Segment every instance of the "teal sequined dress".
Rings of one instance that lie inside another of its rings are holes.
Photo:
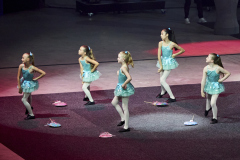
[[[172,58],[172,52],[173,52],[170,48],[170,44],[173,42],[170,42],[168,46],[163,46],[162,44],[162,53],[161,60],[162,62],[163,70],[169,70],[177,68],[179,64],[177,62],[175,58]],[[160,67],[160,65],[158,60],[156,65],[159,69]]]
[[[224,92],[225,89],[223,83],[220,83],[218,82],[220,75],[219,73],[218,75],[216,71],[217,67],[214,71],[213,69],[212,71],[208,69],[207,71],[207,75],[206,82],[204,89],[205,92],[212,95],[215,94],[221,94],[219,93]]]
[[[86,63],[85,58],[83,59],[85,60],[80,60],[81,63],[83,67],[83,76],[81,74],[80,75],[81,80],[82,78],[83,77],[83,82],[88,82],[88,83],[96,80],[99,79],[100,75],[101,77],[101,73],[100,72],[96,70],[93,72],[91,72],[91,65],[90,63]]]
[[[128,85],[125,85],[128,87],[125,89],[122,88],[122,84],[127,80],[126,74],[125,76],[121,71],[121,68],[119,71],[118,79],[118,83],[116,89],[115,87],[114,95],[116,96],[123,97],[127,97],[133,95],[135,91],[134,87],[130,82],[126,84]]]
[[[30,66],[28,70],[24,70],[22,67],[22,71],[23,77],[21,79],[21,87],[24,93],[30,93],[38,89],[39,86],[38,81],[35,81],[33,80],[34,74],[29,72],[30,68],[32,68],[32,66]]]

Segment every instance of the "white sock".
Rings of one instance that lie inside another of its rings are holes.
[[[88,87],[89,87],[91,83],[87,83],[85,81],[82,87],[83,90],[86,95],[89,99],[90,102],[93,102],[93,99],[89,90],[88,91]]]
[[[124,112],[124,116],[125,120],[124,129],[128,129],[129,125],[129,114],[128,105],[129,97],[122,97],[122,107]]]
[[[172,70],[165,70],[161,72],[160,75],[162,76],[160,76],[161,90],[162,88],[161,94],[165,93],[166,90],[169,95],[171,99],[175,99],[175,98],[169,86],[166,82],[166,80],[169,75],[171,71]]]
[[[23,93],[23,96],[22,101],[28,111],[31,116],[34,116],[33,112],[31,108],[31,106],[27,100],[28,100],[28,97],[32,94],[30,93]]]
[[[118,98],[119,97],[115,96],[112,101],[113,102],[111,102],[114,107],[115,107],[121,118],[121,121],[124,121],[125,119],[124,114],[121,107],[120,107],[118,103],[119,101],[118,102]]]
[[[217,119],[217,111],[218,113],[217,104],[216,106],[217,99],[219,95],[220,94],[214,94],[216,95],[212,95],[211,102],[212,110],[213,114],[213,118],[216,119]]]

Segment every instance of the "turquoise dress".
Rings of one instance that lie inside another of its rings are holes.
[[[35,81],[33,80],[34,74],[29,72],[29,71],[32,67],[31,65],[28,69],[28,70],[24,70],[22,67],[22,71],[23,77],[21,79],[21,87],[24,93],[30,93],[38,89],[39,86],[38,81]]]
[[[133,95],[135,91],[134,87],[130,82],[126,84],[128,85],[125,85],[128,87],[125,89],[122,88],[122,84],[127,80],[126,74],[125,76],[121,71],[121,68],[119,71],[118,79],[118,83],[116,89],[115,87],[114,95],[116,96],[123,97],[127,97]]]
[[[214,71],[213,69],[212,71],[208,69],[207,71],[207,75],[206,82],[204,89],[205,92],[212,95],[215,94],[221,94],[219,93],[224,92],[225,89],[223,83],[220,83],[218,82],[220,75],[219,73],[218,75],[216,71],[217,67]]]
[[[84,60],[80,60],[81,63],[83,67],[83,76],[81,74],[80,75],[81,80],[82,78],[83,77],[83,82],[85,82],[89,83],[98,79],[100,79],[98,78],[102,75],[101,74],[100,72],[96,70],[93,72],[91,72],[91,65],[90,63],[86,63],[85,58],[86,58],[85,56]]]
[[[172,58],[173,49],[172,51],[170,48],[170,44],[173,42],[170,42],[168,46],[163,46],[162,44],[162,54],[161,58],[163,69],[164,70],[169,70],[177,68],[179,64],[177,62],[175,58]],[[159,69],[160,67],[160,65],[158,60],[156,65]]]

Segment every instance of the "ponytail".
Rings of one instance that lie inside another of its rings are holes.
[[[90,47],[90,46],[85,45],[81,46],[84,47],[84,51],[86,52],[86,57],[87,55],[90,59],[95,60],[96,60],[94,56],[91,48]],[[93,66],[95,65],[91,63],[91,68],[95,67]]]
[[[176,40],[175,35],[173,30],[170,29],[172,28],[166,28],[168,29],[163,29],[168,35],[169,40],[177,44],[178,44]],[[179,50],[175,47],[174,48],[175,50]]]
[[[215,53],[211,53],[212,57],[212,59],[214,62],[213,63],[218,65],[223,68],[224,68],[220,57],[219,55]]]
[[[133,69],[134,67],[134,63],[131,55],[129,51],[121,51],[121,52],[124,56],[125,62],[127,65],[131,65]]]
[[[212,59],[214,62],[212,63],[216,64],[221,67],[224,68],[220,57],[219,55],[215,53],[211,53],[212,57]],[[223,75],[224,77],[224,74]]]
[[[34,59],[34,55],[31,51],[30,53],[25,53],[28,54],[28,58],[29,58],[32,65],[35,66]]]

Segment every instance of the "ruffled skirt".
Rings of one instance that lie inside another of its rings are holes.
[[[123,97],[127,97],[133,95],[135,91],[134,86],[130,83],[127,84],[127,88],[125,89],[122,88],[122,84],[120,83],[118,83],[117,86],[114,91],[114,95],[116,96]]]
[[[38,89],[39,88],[39,84],[38,81],[32,81],[34,80],[31,81],[23,80],[21,84],[22,91],[25,93],[30,93]]]
[[[98,78],[102,75],[101,74],[98,70],[93,71],[95,72],[87,71],[83,71],[83,80],[81,74],[80,75],[80,79],[82,79],[84,83],[85,82],[92,82],[98,79],[100,79]]]
[[[177,68],[179,64],[178,63],[175,58],[167,57],[161,57],[162,62],[163,70],[169,70]],[[156,65],[159,69],[160,67],[160,65],[158,60]]]
[[[224,92],[225,88],[223,84],[224,83],[214,82],[206,82],[204,89],[205,92],[212,95],[215,94],[219,94],[223,92]]]

